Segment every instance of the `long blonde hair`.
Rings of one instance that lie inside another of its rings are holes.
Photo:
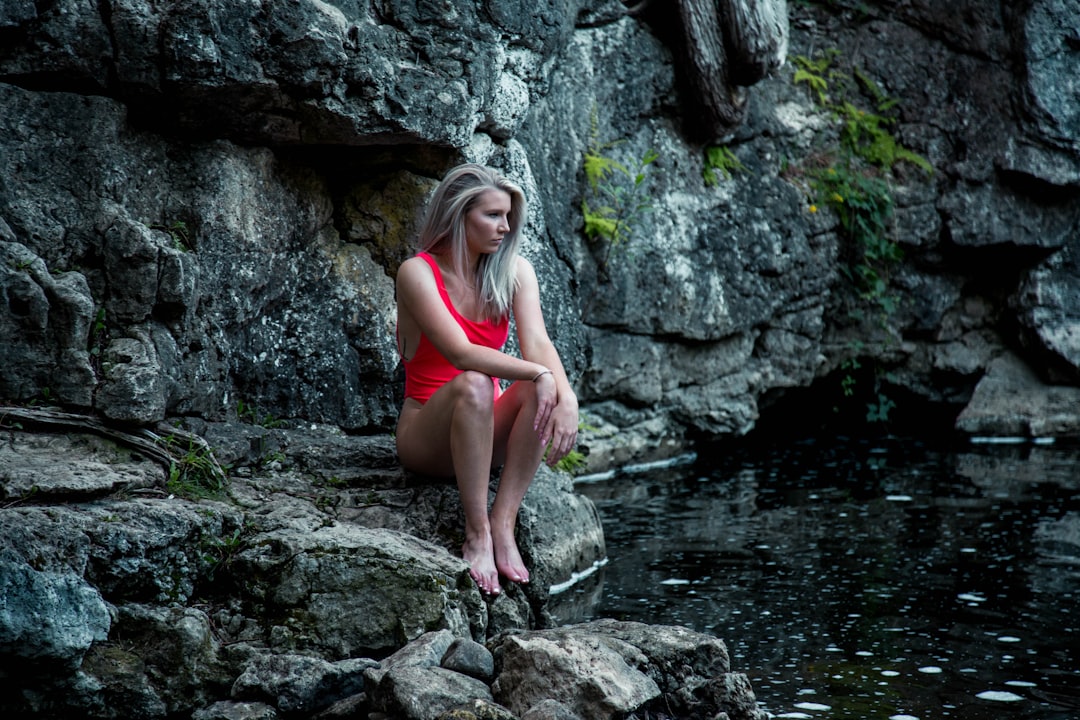
[[[473,282],[484,319],[499,319],[509,314],[516,285],[516,261],[521,241],[521,232],[526,210],[526,200],[522,190],[493,169],[474,163],[467,163],[451,169],[438,186],[427,209],[419,237],[419,246],[422,251],[448,252],[455,270],[468,280],[468,258],[465,225],[466,216],[482,194],[490,190],[501,190],[511,197],[511,207],[508,217],[509,229],[496,253],[481,255]]]

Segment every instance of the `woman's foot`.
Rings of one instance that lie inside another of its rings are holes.
[[[494,562],[500,575],[514,582],[522,584],[528,583],[530,578],[529,573],[520,555],[512,530],[504,531],[498,534],[493,527]]]
[[[501,594],[501,587],[498,581],[499,571],[496,567],[490,535],[473,540],[467,540],[462,547],[463,559],[470,565],[470,574],[483,594],[496,595]]]

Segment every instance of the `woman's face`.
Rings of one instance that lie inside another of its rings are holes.
[[[504,237],[510,230],[508,217],[511,209],[511,196],[503,190],[491,189],[481,194],[474,205],[468,212],[465,219],[465,230],[467,246],[470,254],[475,256],[494,253],[500,247]]]

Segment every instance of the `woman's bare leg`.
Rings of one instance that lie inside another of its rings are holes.
[[[495,407],[495,464],[503,462],[497,493],[490,512],[490,526],[496,567],[503,576],[515,582],[524,583],[529,582],[529,573],[521,557],[515,538],[516,520],[523,499],[534,477],[543,456],[544,448],[533,425],[537,405],[534,386],[527,382],[518,382],[511,386],[497,401]]]
[[[399,419],[396,438],[399,459],[406,468],[426,474],[456,477],[465,517],[465,541],[462,548],[462,556],[470,566],[470,573],[482,591],[489,594],[501,593],[491,526],[488,513],[488,493],[494,437],[494,391],[491,378],[480,373],[465,372],[448,382],[423,405],[407,399]]]

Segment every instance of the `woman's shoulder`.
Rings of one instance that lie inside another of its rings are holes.
[[[437,282],[433,270],[425,259],[419,255],[415,255],[400,263],[396,276],[396,285],[400,288],[404,285],[413,285],[426,286],[429,282],[433,288]]]
[[[522,255],[516,255],[515,275],[518,283],[531,279],[535,282],[536,274],[535,269],[532,263]]]
[[[399,266],[398,272],[399,276],[403,273],[409,274],[424,273],[428,275],[432,275],[430,255],[425,257],[425,253],[419,253],[404,260]]]

